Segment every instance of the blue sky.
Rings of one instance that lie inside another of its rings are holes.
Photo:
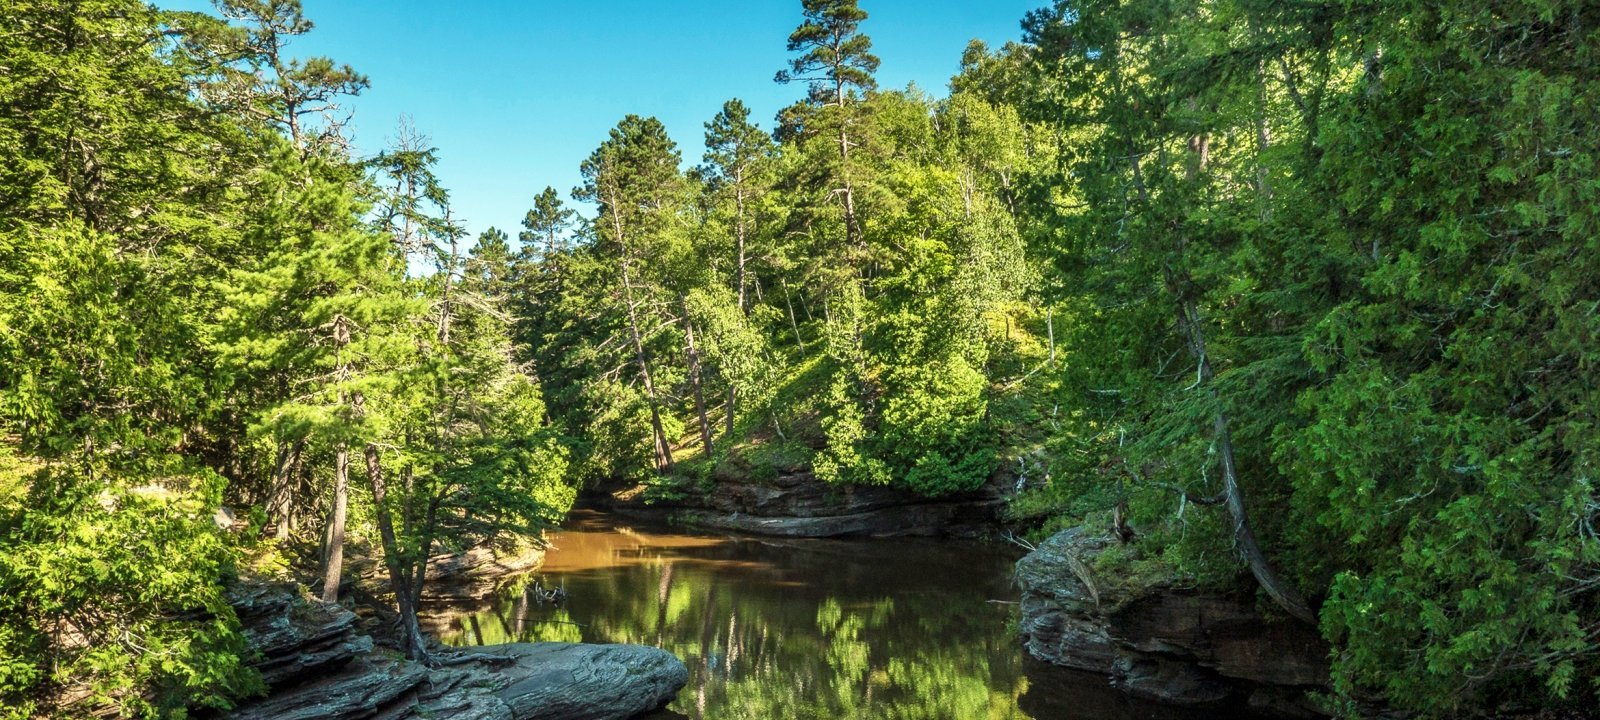
[[[318,27],[289,48],[294,56],[325,55],[367,74],[373,87],[349,102],[356,150],[368,155],[384,148],[403,114],[440,149],[439,174],[452,195],[453,205],[473,236],[493,224],[514,237],[533,196],[549,184],[566,197],[579,180],[577,167],[625,114],[655,115],[664,122],[690,164],[700,161],[704,125],[729,97],[743,98],[767,130],[776,111],[805,93],[800,85],[779,86],[771,78],[787,62],[786,37],[801,20],[800,0],[594,0],[571,2],[496,0],[303,0],[305,13]],[[870,17],[863,25],[882,61],[878,79],[882,87],[916,86],[941,97],[969,39],[980,38],[994,46],[1020,37],[1020,18],[1046,0],[861,0]],[[210,9],[210,0],[156,0],[163,8]]]

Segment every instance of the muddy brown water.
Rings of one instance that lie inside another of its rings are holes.
[[[1136,701],[1117,692],[1099,675],[1067,671],[1026,659],[1016,632],[1016,593],[1010,571],[1020,553],[1010,546],[947,540],[899,539],[807,540],[763,538],[650,527],[595,512],[578,511],[551,541],[552,547],[536,580],[540,588],[563,588],[567,599],[559,604],[540,603],[530,581],[511,588],[480,606],[436,614],[431,624],[444,643],[457,646],[540,641],[635,643],[663,647],[683,659],[690,672],[689,684],[657,718],[733,719],[892,718],[900,719],[1168,720],[1239,716],[1236,712],[1212,715]]]

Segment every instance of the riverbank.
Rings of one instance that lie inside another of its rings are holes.
[[[1056,535],[1017,563],[1019,643],[1030,657],[1054,667],[1093,673],[1124,697],[1193,713],[1199,708],[1255,713],[1263,717],[1311,718],[1324,716],[1313,698],[1328,687],[1328,647],[1315,628],[1284,618],[1262,616],[1249,594],[1204,593],[1169,582],[1146,585],[1109,583],[1092,589],[1074,568],[1085,569],[1110,540],[1075,531]],[[1004,483],[996,482],[965,496],[931,499],[888,488],[829,486],[804,471],[767,480],[720,481],[705,489],[689,485],[670,495],[657,488],[613,488],[585,496],[584,504],[621,516],[702,532],[736,532],[789,538],[918,537],[973,538],[998,534],[1007,500]],[[525,618],[525,607],[512,614]]]
[[[721,479],[709,485],[683,481],[667,485],[605,485],[583,494],[580,505],[638,520],[670,523],[680,527],[737,532],[777,537],[947,537],[970,538],[993,535],[1007,502],[1006,483],[997,478],[975,491],[932,498],[899,488],[826,484],[808,470],[780,473],[769,479]]]
[[[793,717],[919,720],[984,717],[1000,720],[1212,720],[1247,717],[1243,702],[1199,710],[1144,701],[1111,685],[1105,675],[1072,670],[1029,660],[1016,634],[1017,596],[1011,575],[1021,551],[1011,545],[946,538],[781,538],[661,525],[593,511],[577,511],[552,542],[537,581],[566,592],[563,603],[542,602],[535,593],[512,590],[479,607],[436,617],[430,627],[444,642],[463,650],[509,642],[619,642],[657,645],[681,657],[690,671],[688,685],[658,718]]]
[[[352,652],[331,681],[276,691],[255,719],[302,711],[340,717],[341,706],[327,707],[329,693],[421,718],[448,706],[472,712],[530,694],[525,679],[553,657],[541,648],[634,648],[619,656],[575,663],[622,665],[622,671],[560,670],[571,675],[622,672],[651,644],[683,656],[685,703],[714,708],[750,702],[777,713],[806,703],[781,676],[806,678],[807,687],[867,693],[850,704],[809,708],[830,713],[889,712],[932,718],[956,710],[904,684],[910,676],[971,676],[959,682],[970,697],[1008,697],[1009,718],[1079,718],[1316,717],[1310,695],[1327,687],[1326,647],[1313,629],[1259,615],[1250,596],[1200,593],[1175,584],[1097,581],[1086,573],[1112,539],[1077,530],[1059,534],[1025,556],[1010,545],[928,537],[761,537],[718,528],[686,529],[670,505],[635,514],[579,509],[543,549],[527,545],[462,554],[433,562],[443,589],[422,622],[442,643],[441,658],[458,652],[488,660],[419,673],[383,649]],[[767,494],[742,492],[745,508],[807,512],[845,506],[813,485],[794,482]],[[764,647],[819,635],[823,643],[798,655]],[[937,627],[936,642],[958,641],[965,651],[922,649],[929,627]],[[830,659],[839,653],[866,658],[865,673]],[[873,499],[855,496],[852,507],[872,507]],[[548,599],[550,588],[561,588],[561,602]],[[1099,697],[1092,711],[1078,698]],[[307,636],[330,636],[314,627]]]
[[[1258,611],[1252,594],[1198,592],[1167,578],[1131,582],[1125,578],[1095,577],[1095,558],[1115,541],[1078,527],[1052,536],[1018,562],[1016,577],[1021,592],[1019,626],[1025,648],[1032,657],[1063,667],[1100,673],[1129,695],[1178,706],[1205,707],[1239,703],[1276,716],[1307,718],[1323,716],[1312,696],[1327,689],[1329,648],[1315,627],[1284,617],[1267,617]]]

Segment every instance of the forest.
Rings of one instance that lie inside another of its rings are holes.
[[[1176,573],[1202,588],[1248,588],[1266,611],[1314,624],[1333,647],[1329,710],[1353,718],[1378,703],[1420,717],[1465,717],[1512,708],[1592,708],[1600,696],[1600,169],[1600,5],[1580,0],[1057,0],[1021,18],[1021,42],[967,46],[946,92],[879,87],[868,12],[854,0],[801,0],[778,82],[794,88],[794,102],[769,121],[730,98],[698,137],[673,138],[655,117],[626,115],[581,165],[582,184],[532,196],[522,227],[467,235],[435,170],[442,150],[413,127],[371,157],[353,151],[336,109],[370,81],[333,58],[292,56],[289,41],[314,30],[297,0],[216,0],[215,14],[162,10],[141,0],[3,0],[0,11],[0,717],[182,717],[262,692],[227,596],[239,577],[289,577],[338,602],[349,547],[379,556],[408,656],[428,655],[417,617],[431,554],[556,528],[584,488],[622,482],[663,498],[728,480],[808,471],[824,482],[953,497],[996,481],[1014,487],[1007,523],[1031,538],[1082,525],[1122,539],[1107,574]]]

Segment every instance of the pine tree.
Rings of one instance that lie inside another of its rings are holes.
[[[190,46],[227,62],[213,80],[201,85],[206,98],[212,103],[283,131],[293,146],[306,153],[329,149],[342,151],[347,143],[342,130],[346,119],[338,116],[340,97],[357,95],[368,87],[368,79],[347,65],[339,65],[327,57],[287,58],[287,45],[295,38],[311,31],[315,25],[303,15],[300,0],[215,0],[221,16],[242,25],[196,25],[207,30],[189,34]]]
[[[715,203],[722,204],[732,235],[733,287],[737,311],[747,317],[750,313],[749,291],[754,234],[758,221],[756,214],[770,186],[776,148],[770,137],[749,121],[749,109],[736,98],[725,103],[721,112],[706,125],[704,164],[699,171]],[[725,411],[726,434],[731,437],[735,431],[738,385],[730,381],[727,392]]]
[[[374,364],[392,353],[387,347],[399,341],[403,319],[414,311],[403,287],[404,260],[395,243],[360,220],[355,168],[314,158],[304,161],[289,153],[279,153],[273,183],[261,189],[267,200],[259,205],[251,231],[273,239],[274,251],[256,268],[240,268],[225,286],[233,305],[218,332],[224,365],[240,375],[269,368],[283,375],[280,393],[260,407],[254,424],[282,445],[311,439],[334,452],[333,502],[325,542],[324,600],[336,600],[342,571],[350,447],[362,443],[363,398],[370,383],[384,381],[385,369]]]
[[[659,297],[665,286],[651,269],[661,267],[674,253],[676,213],[686,185],[678,167],[681,155],[658,120],[631,115],[623,119],[606,140],[581,166],[584,182],[574,193],[580,199],[597,202],[600,214],[595,223],[598,251],[615,265],[616,299],[625,320],[626,341],[644,392],[650,418],[657,468],[668,471],[673,465],[671,441],[662,418],[665,408],[664,397],[652,374],[652,354],[648,347],[652,337],[651,317],[657,313],[663,302]]]
[[[830,130],[836,140],[837,164],[831,175],[839,194],[843,215],[846,248],[859,248],[865,243],[857,213],[855,192],[857,180],[851,160],[851,149],[862,142],[854,125],[862,121],[852,109],[861,95],[876,88],[874,75],[881,61],[871,52],[871,39],[859,31],[859,26],[868,17],[855,0],[802,0],[805,21],[789,36],[788,51],[803,53],[791,61],[789,70],[778,71],[774,81],[783,84],[799,81],[808,82],[810,103],[823,110],[806,121],[808,132],[819,133]]]

